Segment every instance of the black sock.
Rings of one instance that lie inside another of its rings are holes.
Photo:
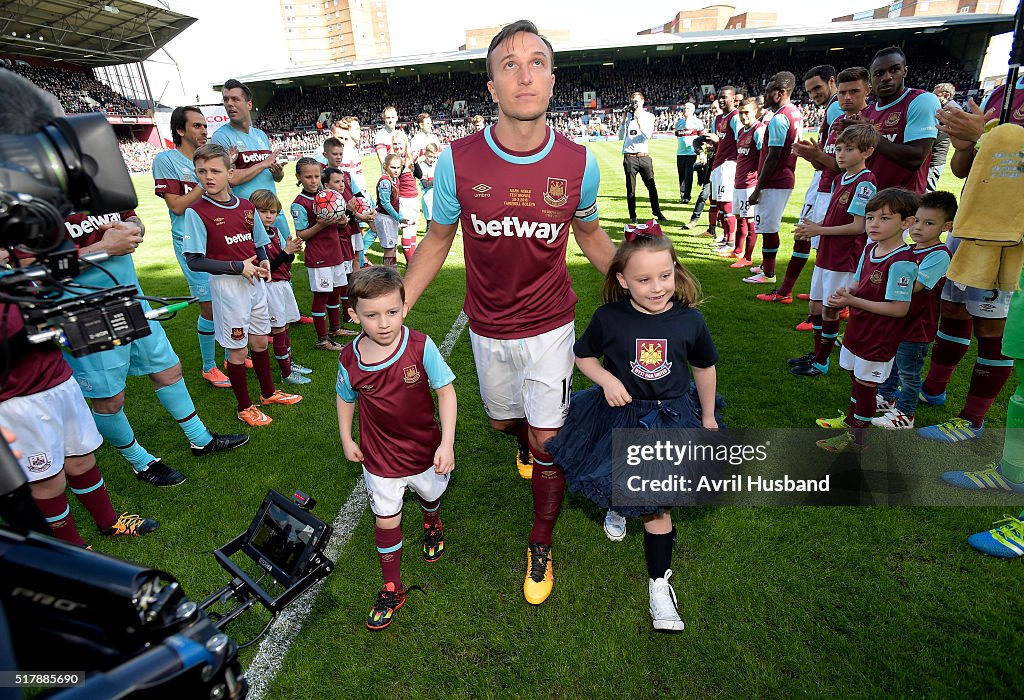
[[[666,572],[671,566],[672,551],[676,536],[676,530],[674,526],[670,533],[662,534],[653,534],[644,529],[644,548],[649,577],[655,579],[664,578]]]

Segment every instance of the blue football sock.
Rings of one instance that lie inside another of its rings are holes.
[[[374,240],[376,239],[376,234],[372,231],[368,230],[363,234],[364,248],[363,253],[369,251],[372,245]]]
[[[93,411],[94,420],[98,430],[104,438],[108,442],[118,450],[125,459],[129,461],[137,472],[145,470],[156,457],[151,454],[136,441],[134,432],[122,409],[115,414],[101,414]]]
[[[197,323],[197,329],[202,360],[203,372],[211,371],[216,365],[216,343],[214,333],[214,324],[212,319],[207,319],[199,315]]]
[[[365,264],[366,260],[365,256],[365,252],[362,248],[358,251],[358,258],[359,266],[361,267]],[[364,243],[365,245],[365,240]]]
[[[212,435],[203,422],[198,416],[183,379],[179,379],[176,383],[161,388],[156,391],[157,398],[164,407],[177,422],[191,443],[198,447],[205,447],[212,439]]]

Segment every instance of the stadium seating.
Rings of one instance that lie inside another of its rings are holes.
[[[655,61],[619,61],[613,66],[601,65],[557,68],[557,85],[551,105],[552,111],[584,109],[583,92],[595,91],[604,108],[619,108],[634,89],[644,92],[648,106],[657,112],[692,101],[701,106],[708,105],[701,86],[732,84],[747,94],[760,94],[771,75],[780,70],[790,70],[797,75],[798,87],[794,102],[809,107],[800,79],[806,70],[825,61],[841,69],[848,66],[867,65],[874,50],[850,49],[829,54],[791,57],[786,50],[758,52],[755,60],[750,54],[707,55],[688,57],[681,63],[677,58]],[[276,91],[272,100],[260,110],[256,123],[269,134],[310,129],[321,112],[358,116],[363,125],[378,125],[383,106],[394,105],[398,111],[400,124],[410,125],[421,110],[435,114],[435,122],[450,116],[453,100],[465,100],[469,114],[493,115],[494,105],[485,88],[485,76],[466,73],[415,78],[394,78],[388,83],[300,90],[293,88]],[[937,82],[950,82],[958,87],[958,101],[974,85],[968,72],[934,46],[923,47],[915,54],[913,45],[906,48],[911,68],[908,85],[930,90]],[[582,123],[574,124],[572,117],[556,118],[556,127],[564,126],[566,132],[582,131]],[[814,126],[821,117],[816,109],[808,109],[808,124]],[[662,118],[659,128],[671,128],[671,114]],[[927,57],[926,63],[915,63],[915,56]]]
[[[48,67],[28,66],[21,62],[12,62],[11,69],[28,79],[43,89],[57,96],[64,110],[69,114],[97,112],[123,116],[140,115],[143,110],[88,73]]]

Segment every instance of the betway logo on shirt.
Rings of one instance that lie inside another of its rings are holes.
[[[248,232],[244,232],[233,236],[225,236],[224,240],[226,244],[230,245],[253,240],[252,234]]]
[[[482,221],[475,214],[471,214],[471,222],[475,233],[482,236],[489,235],[493,237],[502,237],[533,238],[546,241],[549,245],[555,242],[559,235],[564,231],[566,224],[556,224],[544,222],[522,221],[517,217],[504,217],[500,220]]]
[[[122,220],[119,213],[112,213],[104,215],[94,215],[90,216],[79,223],[65,222],[66,229],[73,238],[77,238],[92,233],[97,232],[101,226],[115,223]]]
[[[260,152],[243,152],[238,155],[243,164],[253,164],[258,163],[264,160],[268,157],[268,154]]]

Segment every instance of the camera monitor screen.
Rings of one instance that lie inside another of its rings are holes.
[[[306,565],[313,554],[322,549],[330,532],[330,527],[310,513],[304,511],[277,492],[271,490],[249,529],[244,548],[248,555],[271,573],[281,583],[287,585],[303,575]]]

